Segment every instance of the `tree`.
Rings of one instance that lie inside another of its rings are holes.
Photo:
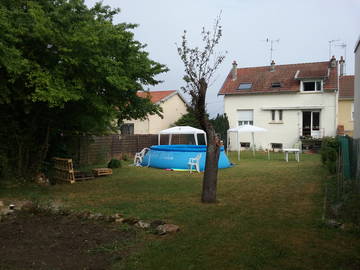
[[[176,126],[190,126],[196,128],[201,128],[201,126],[198,120],[194,111],[191,107],[187,107],[187,113],[181,116],[181,118],[177,120],[174,124]]]
[[[200,123],[202,129],[206,131],[208,144],[206,154],[205,170],[203,179],[202,198],[202,202],[208,203],[212,203],[216,202],[217,177],[218,171],[218,163],[220,151],[220,142],[210,121],[206,112],[205,102],[208,86],[212,77],[219,66],[223,61],[225,56],[221,54],[217,54],[214,50],[222,35],[222,29],[219,24],[220,20],[220,15],[215,21],[213,32],[207,31],[203,27],[201,34],[204,45],[202,49],[189,47],[185,30],[182,39],[182,43],[177,49],[180,57],[185,67],[185,74],[183,78],[186,84],[182,89],[186,93],[190,94],[191,98],[191,106]]]
[[[229,122],[226,113],[225,113],[222,115],[217,114],[216,118],[210,120],[215,130],[215,131],[223,142],[224,142],[224,145],[227,146],[227,131],[229,128]]]
[[[135,91],[142,89],[142,85],[154,85],[160,82],[153,78],[158,74],[167,71],[166,67],[149,59],[144,45],[135,40],[131,31],[137,25],[122,23],[113,25],[113,17],[120,11],[98,3],[92,8],[88,8],[82,0],[20,0],[14,1],[0,0],[0,164],[0,169],[9,166],[11,170],[23,176],[29,176],[37,171],[41,163],[45,159],[53,138],[61,134],[102,134],[114,128],[115,119],[143,118],[148,114],[160,113],[160,106],[153,105],[149,99],[138,98]]]

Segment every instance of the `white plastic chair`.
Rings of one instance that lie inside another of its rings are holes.
[[[143,149],[139,152],[135,154],[134,159],[134,165],[137,166],[141,166],[141,164],[143,160],[143,158],[149,149],[150,148],[145,148]]]
[[[201,154],[198,154],[197,156],[193,158],[189,158],[188,164],[190,173],[192,173],[193,167],[195,167],[196,171],[199,172],[200,172],[200,166],[199,162],[201,158]]]

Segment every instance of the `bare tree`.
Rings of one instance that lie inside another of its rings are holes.
[[[182,39],[181,46],[177,46],[178,53],[185,66],[185,74],[183,78],[187,85],[181,88],[183,91],[191,96],[191,105],[199,121],[202,128],[206,132],[208,144],[206,154],[205,172],[203,179],[202,202],[207,203],[212,203],[216,202],[217,179],[218,171],[218,163],[220,151],[220,142],[210,121],[207,114],[205,100],[208,87],[215,72],[226,56],[220,53],[215,52],[215,48],[219,41],[222,35],[222,29],[220,25],[220,14],[216,19],[213,27],[213,31],[208,31],[203,27],[201,34],[203,44],[203,48],[199,49],[198,47],[192,48],[189,47],[185,30]]]

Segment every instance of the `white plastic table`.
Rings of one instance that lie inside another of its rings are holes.
[[[283,151],[285,154],[285,161],[288,162],[288,157],[289,153],[294,153],[296,161],[299,162],[300,160],[300,149],[294,148],[286,148],[288,149],[283,149]]]

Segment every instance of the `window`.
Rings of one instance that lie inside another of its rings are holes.
[[[271,120],[274,121],[275,121],[275,110],[271,110]]]
[[[271,84],[271,87],[274,88],[280,88],[281,87],[281,83],[279,82],[275,82]]]
[[[271,143],[271,147],[274,152],[275,149],[279,149],[278,150],[283,148],[283,144],[281,143]]]
[[[302,84],[302,90],[306,92],[322,91],[322,81],[303,81]]]
[[[250,142],[242,142],[240,143],[241,147],[248,148],[250,148]]]
[[[238,124],[239,126],[244,125],[253,125],[253,110],[238,110]]]
[[[122,124],[120,127],[120,131],[121,135],[133,135],[134,133],[134,124],[132,123],[125,123],[127,124]]]
[[[353,122],[354,118],[354,102],[352,102],[351,107],[351,119]]]
[[[283,110],[271,110],[271,122],[274,123],[282,123],[283,117]],[[278,117],[276,119],[276,115],[277,113]]]
[[[240,83],[240,84],[237,89],[240,90],[246,90],[251,89],[252,85],[252,83]]]

